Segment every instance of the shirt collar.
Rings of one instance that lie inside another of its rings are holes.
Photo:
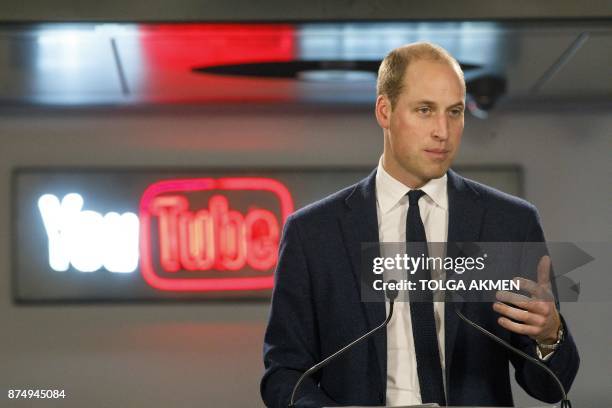
[[[383,214],[391,210],[411,189],[387,173],[382,164],[382,156],[378,165],[376,177],[376,194],[379,207]],[[428,181],[425,185],[420,188],[434,204],[444,209],[448,209],[447,182],[447,176],[445,173],[442,177]]]

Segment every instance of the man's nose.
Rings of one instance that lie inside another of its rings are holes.
[[[444,114],[437,115],[434,123],[434,127],[432,132],[432,136],[437,139],[442,140],[447,140],[449,132],[448,125],[449,127],[449,121],[446,114],[442,113]]]

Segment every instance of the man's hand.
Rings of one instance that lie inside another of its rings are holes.
[[[554,344],[558,339],[558,334],[561,323],[552,292],[550,280],[550,272],[551,262],[549,256],[544,256],[539,260],[537,271],[537,283],[523,278],[515,278],[520,283],[520,289],[531,293],[531,298],[521,295],[505,291],[498,291],[496,297],[498,301],[493,304],[493,309],[504,317],[498,318],[498,323],[503,327],[515,333],[526,335],[540,343],[547,344]],[[515,306],[513,307],[500,302],[505,302]]]

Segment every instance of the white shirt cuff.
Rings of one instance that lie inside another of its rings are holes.
[[[536,344],[536,353],[538,357],[541,361],[547,361],[555,352],[555,350],[554,350],[545,356],[543,356],[541,352],[539,347]]]

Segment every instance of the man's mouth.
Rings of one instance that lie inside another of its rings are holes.
[[[431,157],[435,159],[445,159],[448,155],[450,151],[446,149],[425,149],[426,154]]]

